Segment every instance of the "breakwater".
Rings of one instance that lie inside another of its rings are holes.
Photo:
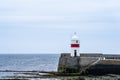
[[[81,54],[81,56],[71,57],[69,53],[62,53],[59,59],[58,70],[58,72],[63,73],[67,73],[65,74],[72,73],[77,73],[81,75],[83,74],[87,74],[90,75],[88,74],[98,75],[113,74],[120,74],[120,62],[119,55],[111,55],[95,54]]]

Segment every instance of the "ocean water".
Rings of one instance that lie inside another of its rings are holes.
[[[57,69],[59,58],[60,55],[58,54],[0,54],[0,70],[27,70],[25,71],[30,70],[30,71],[32,70],[47,71],[57,71]],[[11,74],[1,73],[0,72],[0,76],[7,76]]]

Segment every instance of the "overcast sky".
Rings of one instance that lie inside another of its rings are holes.
[[[70,52],[70,43],[71,37],[75,31],[80,38],[81,44],[80,52],[98,52],[107,54],[108,53],[112,53],[116,54],[120,53],[120,0],[0,0],[0,53],[53,53]]]

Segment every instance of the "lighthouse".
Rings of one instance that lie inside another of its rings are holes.
[[[73,36],[72,35],[71,44],[71,56],[74,57],[80,56],[79,50],[80,46],[80,43],[79,38],[76,34],[75,32]]]

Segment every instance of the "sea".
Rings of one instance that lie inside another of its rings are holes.
[[[20,71],[57,71],[58,64],[59,60],[60,54],[45,54],[47,53],[43,54],[19,54],[15,53],[17,54],[0,54],[0,71],[3,70],[13,70],[17,71],[15,70]],[[18,75],[22,76],[20,75],[25,76],[30,76],[32,75],[28,75],[24,74],[25,75],[20,74],[16,74],[16,71],[15,73],[13,72],[0,72],[0,80],[12,80],[8,78],[10,77],[8,76],[20,76]],[[105,76],[107,77],[103,76],[97,77],[93,76],[89,78],[87,76],[87,79],[84,80],[119,80],[120,80],[120,75],[113,75],[117,77],[111,77]],[[68,78],[70,79],[66,78],[31,78],[28,80],[83,80],[85,79],[74,79]]]
[[[35,70],[42,71],[57,71],[58,63],[60,54],[0,54],[0,70],[19,70],[30,71],[34,70],[37,71]],[[10,73],[0,72],[0,77],[3,76],[10,76],[15,74]]]

